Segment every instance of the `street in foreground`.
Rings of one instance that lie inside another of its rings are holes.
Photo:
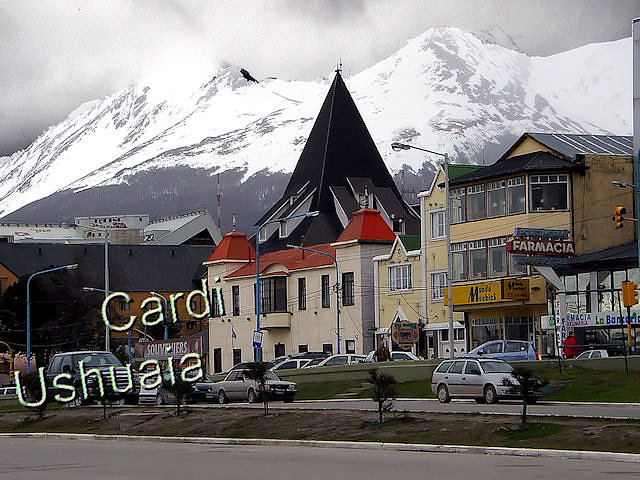
[[[88,441],[0,438],[0,479],[31,480],[43,478],[50,480],[101,479],[173,479],[187,476],[191,478],[241,479],[260,479],[303,478],[307,480],[334,478],[357,478],[378,479],[399,478],[446,478],[450,480],[517,478],[524,480],[544,478],[561,478],[565,480],[640,478],[640,472],[635,465],[615,462],[569,460],[550,458],[532,458],[455,454],[443,454],[299,447],[283,447],[221,446],[149,442],[145,441]]]

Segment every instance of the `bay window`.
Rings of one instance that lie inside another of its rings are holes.
[[[464,243],[451,244],[452,260],[452,281],[467,280],[467,246],[466,242],[462,242]]]
[[[505,215],[506,193],[505,192],[505,180],[500,180],[502,181],[490,182],[487,186],[487,201],[488,207],[487,217],[497,217]]]
[[[511,215],[523,213],[525,212],[526,198],[525,181],[525,177],[516,177],[507,180],[508,194],[508,214]]]
[[[487,278],[487,257],[486,240],[478,240],[476,241],[469,242],[469,279]]]
[[[465,188],[450,189],[450,202],[451,224],[466,222],[465,207]]]
[[[490,277],[498,277],[507,275],[506,240],[503,236],[500,238],[493,238],[488,240],[488,252],[489,274]]]
[[[485,219],[486,217],[485,189],[484,185],[475,185],[467,187],[467,221]]]
[[[568,176],[565,174],[556,174],[552,175],[532,175],[529,177],[530,189],[530,211],[568,210]]]

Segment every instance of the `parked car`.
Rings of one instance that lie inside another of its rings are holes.
[[[330,356],[318,362],[316,362],[317,359],[308,363],[304,368],[311,368],[327,366],[334,366],[355,364],[360,363],[365,359],[365,355],[347,354],[339,354]]]
[[[315,359],[319,358],[323,359],[328,357],[332,354],[326,352],[322,352],[308,351],[309,352],[304,352],[290,355],[289,358],[302,359]]]
[[[139,398],[139,404],[163,405],[176,403],[176,397],[170,390],[163,386],[153,388],[144,388],[140,389]],[[209,375],[205,375],[203,378],[193,383],[193,389],[184,397],[184,402],[191,404],[195,403],[215,400],[212,389],[214,381]],[[164,372],[163,376],[166,380],[169,376],[169,372]]]
[[[120,361],[111,352],[101,351],[76,351],[57,354],[52,357],[46,372],[47,391],[50,396],[60,393],[66,396],[70,392],[64,391],[56,392],[53,386],[53,379],[61,373],[69,373],[72,377],[70,382],[76,389],[76,395],[73,401],[67,405],[72,406],[78,406],[91,403],[102,399],[96,375],[92,375],[87,378],[87,392],[88,396],[85,400],[82,389],[79,364],[82,360],[86,370],[98,367],[101,375],[104,391],[104,399],[111,401],[124,400],[126,404],[137,404],[139,399],[139,381],[138,373],[132,370],[132,388],[129,392],[123,393],[115,392],[111,384],[110,367],[115,367],[115,378],[118,389],[124,390],[128,383],[127,371]]]
[[[390,353],[392,361],[417,361],[422,359],[410,352],[400,351],[392,351]],[[374,357],[375,353],[375,350],[369,352],[363,361],[365,363],[376,362]]]
[[[273,371],[292,369],[298,369],[302,368],[312,360],[310,359],[304,359],[288,358],[276,364],[269,370]]]
[[[247,369],[250,363],[254,363],[252,362],[242,362],[235,365],[226,371],[221,374],[225,375],[233,371],[242,370]],[[267,361],[263,363],[266,363],[270,365],[271,366],[275,365],[273,361]]]
[[[507,362],[497,359],[457,359],[442,361],[434,371],[431,382],[431,389],[441,403],[448,403],[453,398],[473,398],[479,403],[496,403],[503,398],[518,398],[518,395],[513,392],[513,388],[505,384],[505,379],[517,384],[517,380],[512,375],[513,369]],[[527,398],[530,403],[534,403],[538,397]]]
[[[262,401],[262,397],[264,393],[260,384],[254,380],[248,378],[246,370],[235,370],[228,373],[224,380],[214,383],[212,387],[214,395],[217,397],[218,403],[223,404],[233,400],[245,400],[251,403]],[[266,378],[265,388],[268,400],[281,399],[287,402],[292,402],[297,391],[296,383],[292,382],[280,380],[274,372],[268,370]]]
[[[491,358],[500,359],[509,362],[513,361],[528,360],[532,361],[538,359],[538,355],[531,342],[512,340],[496,340],[487,342],[477,347],[465,355],[461,355],[460,358]]]
[[[583,352],[576,357],[576,359],[602,358],[608,358],[609,356],[607,350],[603,349],[596,349],[592,350],[588,350]]]

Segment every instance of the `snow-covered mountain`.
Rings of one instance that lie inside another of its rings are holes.
[[[528,131],[576,132],[630,134],[632,127],[632,52],[630,39],[589,45],[549,57],[533,57],[481,40],[474,35],[455,28],[434,28],[409,41],[405,47],[359,74],[345,80],[376,143],[391,171],[408,164],[418,171],[425,158],[414,151],[395,153],[388,146],[393,141],[413,142],[437,151],[447,151],[454,161],[478,160],[487,148],[499,149],[498,144]],[[78,192],[104,186],[126,186],[139,176],[167,169],[198,169],[200,176],[229,171],[240,172],[245,180],[258,172],[292,172],[329,85],[331,78],[310,82],[268,80],[250,84],[239,74],[239,67],[226,67],[202,82],[187,82],[177,88],[158,77],[142,81],[105,98],[82,105],[59,124],[49,128],[26,149],[0,159],[0,217],[59,191]]]

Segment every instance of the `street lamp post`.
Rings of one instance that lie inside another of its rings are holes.
[[[29,277],[27,283],[26,302],[27,300],[27,319],[26,323],[27,337],[26,347],[27,349],[27,373],[31,373],[30,363],[31,355],[31,330],[30,307],[30,282],[35,276],[60,270],[70,270],[78,268],[78,264],[70,264],[40,271],[36,272]]]
[[[131,355],[131,333],[130,328],[127,332],[128,338],[128,359],[130,365],[132,358]],[[83,287],[84,292],[85,291],[100,292],[104,292],[107,296],[111,293],[103,289],[90,287]],[[127,300],[126,304],[126,308],[127,322],[130,318],[130,304]]]
[[[395,151],[414,149],[443,157],[444,159],[443,168],[445,176],[445,222],[446,236],[447,258],[447,288],[448,310],[450,358],[454,358],[454,332],[453,321],[452,276],[453,266],[451,244],[450,226],[451,224],[450,218],[451,212],[449,190],[449,158],[447,153],[442,153],[407,144],[397,142],[393,142],[390,147]],[[422,255],[426,255],[426,252],[422,252]]]
[[[306,247],[287,244],[287,247],[295,249],[298,249],[320,254],[330,257],[333,261],[335,265],[336,275],[336,282],[335,286],[336,294],[336,326],[337,348],[337,354],[340,354],[340,319],[339,296],[339,273],[338,264],[336,258],[332,255],[328,253]]]
[[[164,339],[167,340],[168,338],[168,319],[169,321],[168,303],[167,298],[162,295],[156,292],[152,291],[151,294],[159,297],[163,299],[164,301],[165,310],[164,327]]]
[[[269,224],[285,222],[291,219],[305,217],[313,217],[319,215],[319,210],[305,213],[293,215],[286,217],[266,221],[258,227],[255,238],[256,238],[256,331],[260,332],[260,298],[261,300],[260,287],[259,249],[260,241],[260,232],[263,227]],[[262,343],[259,346],[255,348],[254,355],[255,362],[262,362]]]

